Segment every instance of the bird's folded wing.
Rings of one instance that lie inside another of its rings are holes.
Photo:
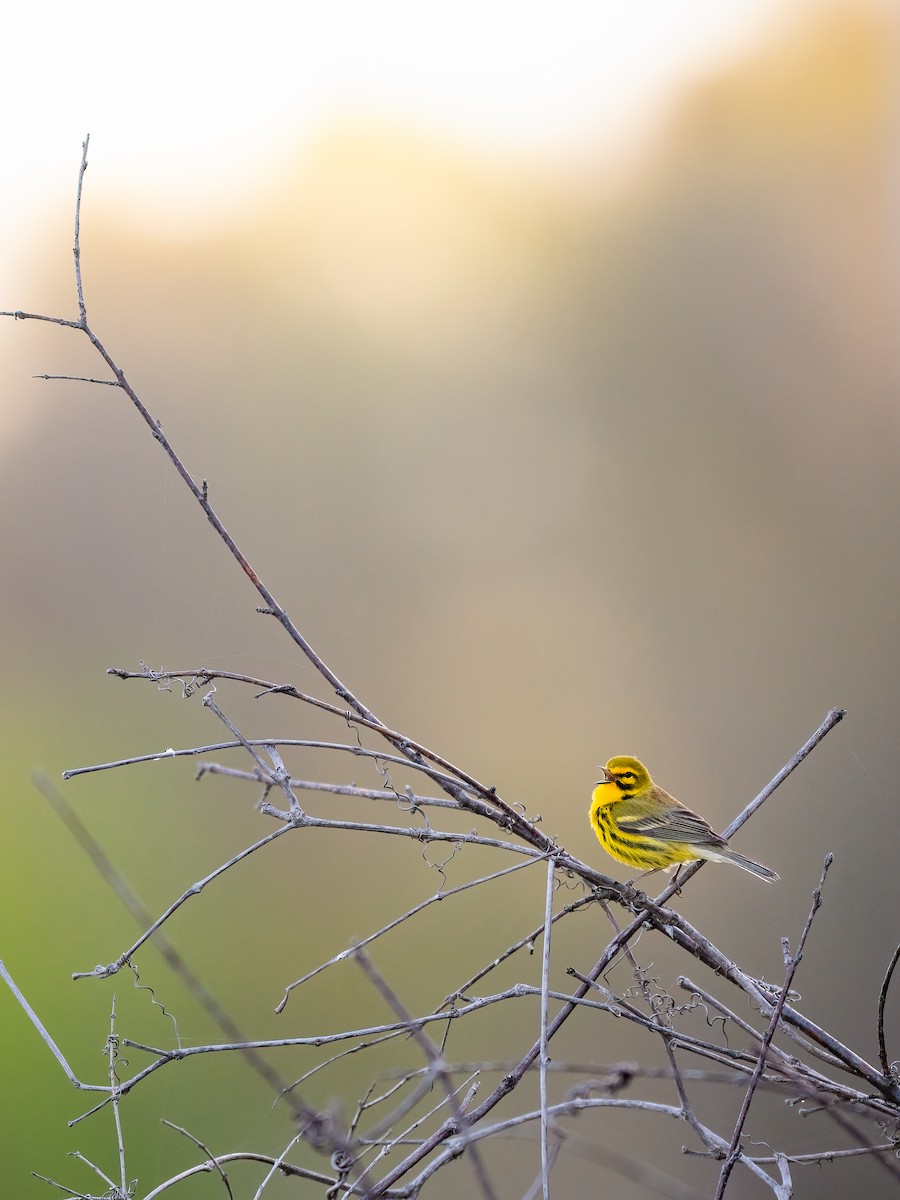
[[[638,834],[649,834],[667,841],[678,841],[697,844],[720,843],[721,839],[712,829],[705,820],[685,807],[648,812],[639,810],[630,812],[627,810],[628,800],[620,802],[617,822],[624,832]]]

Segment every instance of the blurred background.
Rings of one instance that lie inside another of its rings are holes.
[[[826,851],[836,858],[796,985],[805,1011],[874,1062],[877,990],[897,940],[900,742],[900,406],[898,402],[898,22],[887,2],[612,3],[297,6],[231,14],[190,0],[131,14],[114,5],[15,11],[2,74],[8,118],[0,175],[0,307],[74,317],[71,220],[82,137],[92,133],[81,240],[89,319],[259,572],[333,670],[381,717],[521,803],[572,853],[625,879],[598,848],[585,818],[597,764],[620,752],[639,755],[663,785],[723,829],[837,705],[849,716],[740,834],[736,845],[783,876],[773,889],[727,868],[705,869],[678,902],[683,912],[750,972],[781,978],[780,936],[798,938]],[[0,322],[0,598],[3,638],[0,954],[81,1077],[102,1084],[110,1003],[117,992],[121,1034],[169,1046],[173,1027],[131,979],[70,981],[70,974],[113,959],[135,939],[134,927],[34,787],[30,776],[224,737],[200,701],[107,677],[108,666],[240,670],[332,698],[271,620],[126,401],[111,389],[34,379],[42,373],[101,375],[102,362],[69,330]],[[312,847],[289,835],[188,905],[168,932],[253,1036],[301,1036],[388,1017],[346,964],[277,1019],[270,1014],[287,983],[437,889],[440,849],[323,835]],[[193,778],[195,763],[179,760],[75,779],[59,787],[154,912],[270,828],[244,784]],[[32,1169],[84,1190],[103,1190],[71,1150],[116,1171],[109,1115],[67,1129],[93,1098],[75,1093],[8,993],[0,987],[0,1177],[21,1200],[49,1194]],[[161,1072],[124,1107],[130,1173],[145,1191],[200,1155],[157,1120],[183,1124],[215,1150],[280,1150],[290,1133],[261,1082],[219,1057]],[[541,868],[489,900],[476,891],[372,954],[411,1008],[423,1012],[541,920]],[[690,1131],[627,1115],[582,1118],[577,1129],[711,1195],[718,1166],[680,1155]],[[249,736],[351,736],[299,706],[221,685],[216,699]],[[867,1161],[795,1170],[798,1196],[890,1195],[889,1176]],[[754,1134],[797,1152],[841,1144],[838,1130],[761,1099]],[[574,1027],[564,1053],[595,1063],[648,1057],[644,1040],[610,1021]],[[655,1194],[610,1164],[571,1154],[559,1166],[560,1195],[613,1185],[625,1200]],[[188,1043],[215,1035],[150,950],[138,964]],[[561,939],[558,965],[588,970],[609,933],[593,914]],[[290,760],[295,774],[379,786],[375,768],[314,754]],[[309,1085],[313,1103],[359,1094],[372,1069],[353,1063]],[[504,1163],[507,1196],[523,1195],[540,1161],[533,1130]],[[480,1052],[502,1058],[537,1030],[537,1007],[522,1005],[502,1047],[485,1024]],[[499,865],[468,850],[446,867],[448,887]],[[646,942],[644,961],[669,984],[686,965]],[[371,805],[320,799],[312,811],[372,820]],[[900,1057],[900,999],[888,1000],[888,1052]],[[451,1197],[473,1177],[458,1163],[432,1193]],[[735,1173],[728,1194],[758,1196],[760,1185]],[[536,976],[533,960],[511,967],[507,982]],[[301,1054],[278,1065],[289,1077],[310,1067]],[[714,1115],[741,1101],[712,1093]]]

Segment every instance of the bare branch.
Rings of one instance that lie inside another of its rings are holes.
[[[894,1078],[900,1085],[900,1077],[894,1064],[889,1061],[884,1034],[884,1015],[888,992],[894,971],[900,958],[900,945],[898,945],[887,968],[881,987],[878,1000],[877,1019],[877,1034],[879,1049],[879,1058],[883,1073],[886,1078]]]
[[[284,1010],[290,993],[298,987],[314,978],[328,968],[350,958],[358,957],[359,951],[389,932],[426,909],[453,896],[467,891],[474,887],[499,879],[542,860],[540,858],[533,858],[499,871],[468,882],[446,891],[442,890],[426,899],[351,947],[338,953],[286,987],[282,999],[276,1007],[275,1012],[280,1013]]]
[[[138,940],[115,960],[105,966],[99,964],[93,971],[73,973],[72,979],[95,977],[105,978],[118,972],[131,958],[134,953],[187,901],[201,892],[206,886],[233,866],[242,861],[294,827],[290,825],[285,825],[240,852],[183,893],[141,936]]]
[[[549,1104],[547,1084],[547,1067],[549,1059],[548,1044],[550,952],[552,928],[552,916],[556,863],[551,857],[547,865],[547,879],[545,895],[544,930],[541,978],[539,1081],[541,1109],[541,1184],[543,1200],[550,1200],[549,1174],[550,1170],[549,1122],[548,1118]]]
[[[748,1115],[754,1092],[765,1067],[767,1051],[778,1026],[783,1008],[795,974],[799,966],[813,921],[822,901],[822,891],[828,870],[833,860],[833,855],[828,854],[825,859],[820,880],[814,891],[811,907],[795,953],[791,954],[787,939],[783,939],[783,949],[786,969],[784,983],[781,994],[772,1011],[769,1023],[761,1042],[757,1065],[747,1089],[731,1140],[726,1158],[721,1169],[714,1200],[721,1200],[734,1166],[741,1156],[740,1145],[741,1134]]]
[[[142,929],[154,923],[153,915],[135,892],[128,881],[109,859],[104,850],[52,783],[42,772],[33,774],[34,784],[73,835],[98,872]],[[219,1001],[193,971],[163,930],[158,927],[153,935],[153,945],[190,993],[226,1036],[238,1044],[246,1040],[244,1033]],[[250,1049],[244,1052],[247,1060],[278,1096],[286,1091],[286,1084],[263,1056]]]
[[[401,1020],[425,1055],[433,1077],[439,1080],[444,1088],[453,1114],[453,1121],[464,1148],[470,1148],[474,1171],[483,1195],[489,1200],[496,1200],[496,1195],[489,1179],[482,1159],[475,1146],[470,1144],[468,1117],[457,1100],[454,1088],[445,1064],[437,1049],[424,1032],[420,1024],[411,1017],[396,994],[376,970],[368,957],[362,949],[358,949],[355,957],[360,966],[385,1000]]]
[[[840,722],[846,714],[846,709],[831,708],[817,729],[803,745],[762,790],[724,830],[722,835],[727,841],[750,819],[774,792],[821,742]],[[682,887],[704,865],[703,861],[698,861],[682,868],[678,873],[678,877],[657,897],[657,903],[664,903]]]
[[[0,960],[0,974],[45,1043],[51,1051],[72,1084],[78,1089],[86,1089],[87,1085],[82,1084],[77,1078],[57,1045],[14,981],[2,960]],[[94,1087],[86,1090],[109,1090],[105,1088]]]
[[[235,1200],[229,1178],[222,1165],[213,1155],[206,1145],[187,1130],[164,1118],[162,1123],[192,1142],[201,1150],[216,1169],[222,1181],[230,1200]]]

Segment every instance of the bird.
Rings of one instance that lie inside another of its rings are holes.
[[[591,825],[602,847],[616,860],[647,873],[702,859],[732,863],[769,883],[780,879],[775,872],[735,851],[706,821],[653,782],[649,772],[640,760],[631,756],[615,756],[601,768],[604,777],[594,785],[589,815]]]

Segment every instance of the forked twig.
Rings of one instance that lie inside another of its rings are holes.
[[[825,858],[819,883],[815,889],[809,913],[798,943],[797,950],[792,955],[787,938],[781,939],[786,971],[781,993],[774,1007],[760,1046],[757,1065],[745,1094],[725,1160],[722,1165],[715,1194],[714,1200],[721,1200],[735,1164],[741,1156],[740,1141],[742,1132],[757,1085],[766,1065],[767,1052],[779,1024],[782,1012],[795,975],[803,955],[804,948],[816,914],[822,903],[822,891],[828,870],[833,861],[833,855],[829,853]],[[784,1200],[789,1200],[789,1192]]]
[[[434,1077],[442,1084],[452,1112],[456,1133],[464,1147],[470,1150],[473,1168],[481,1190],[487,1200],[496,1200],[496,1194],[488,1176],[483,1160],[476,1146],[470,1143],[469,1132],[469,1119],[458,1099],[442,1056],[423,1030],[420,1023],[414,1020],[393,990],[375,968],[368,956],[360,948],[355,956],[359,965],[381,995],[408,1029],[426,1057]]]

